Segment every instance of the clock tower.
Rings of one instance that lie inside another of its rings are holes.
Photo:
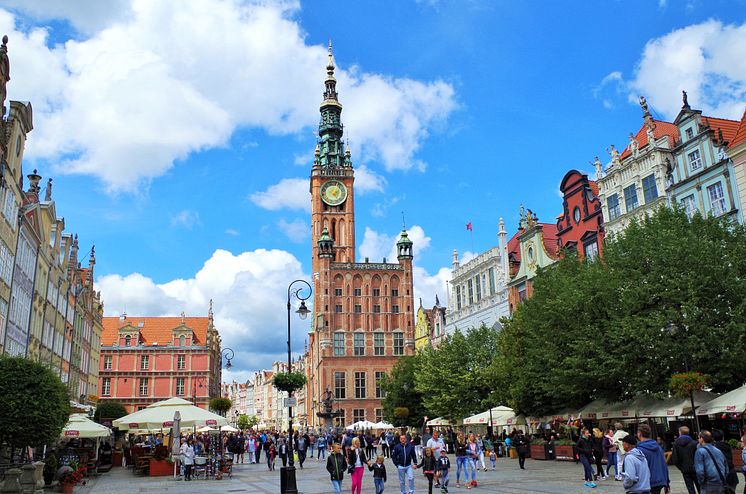
[[[397,260],[355,262],[354,173],[350,153],[343,143],[342,106],[338,100],[334,75],[335,67],[330,43],[324,94],[320,109],[319,139],[315,151],[310,180],[312,203],[312,260],[314,296],[312,325],[309,332],[305,371],[308,378],[306,408],[307,424],[327,428],[332,425],[340,426],[365,419],[375,423],[383,419],[381,377],[390,371],[399,358],[414,354],[413,246],[406,231],[402,231],[396,246]]]
[[[342,140],[343,128],[341,121],[342,106],[337,97],[332,49],[330,41],[324,96],[320,108],[319,141],[316,147],[311,176],[310,190],[312,198],[312,219],[313,273],[318,272],[318,241],[325,229],[328,235],[334,243],[332,261],[345,262],[355,262],[354,187],[354,174],[349,149],[346,150]]]

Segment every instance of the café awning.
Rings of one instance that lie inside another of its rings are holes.
[[[491,409],[466,418],[463,421],[464,425],[505,425],[505,421],[516,416],[512,408],[502,406],[498,406]]]
[[[111,430],[107,427],[99,424],[89,419],[86,414],[73,414],[70,417],[68,422],[61,432],[61,438],[67,439],[80,438],[94,438],[109,437],[111,434]]]
[[[193,405],[190,401],[179,398],[172,398],[160,402],[154,403],[143,409],[115,420],[112,424],[120,430],[169,428],[173,426],[174,412],[179,411],[181,418],[181,429],[194,427],[213,426],[211,427],[227,425],[228,422],[226,418]]]
[[[702,404],[697,411],[697,415],[724,414],[722,413],[742,414],[746,409],[746,385],[724,394],[712,400]]]

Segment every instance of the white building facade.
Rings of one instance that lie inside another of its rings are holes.
[[[500,328],[499,319],[509,316],[509,309],[507,285],[508,280],[507,235],[502,217],[500,219],[498,237],[498,246],[492,248],[461,265],[458,259],[458,252],[454,249],[453,258],[452,275],[448,289],[448,309],[446,313],[446,334],[451,334],[457,330],[464,332],[471,328],[479,327],[483,324],[489,327]]]

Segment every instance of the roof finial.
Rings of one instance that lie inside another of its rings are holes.
[[[406,230],[405,215],[404,211],[401,212],[402,216],[402,229],[403,231]]]
[[[328,60],[327,71],[329,76],[333,76],[333,73],[335,68],[333,58],[332,42],[330,37],[328,47]]]

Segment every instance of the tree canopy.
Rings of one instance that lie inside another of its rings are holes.
[[[0,361],[0,382],[6,383],[0,403],[0,415],[2,422],[0,429],[0,442],[10,445],[11,449],[28,446],[34,447],[53,442],[57,440],[68,421],[70,412],[69,397],[67,389],[58,376],[42,364],[20,357],[11,357],[1,356]]]
[[[403,357],[398,360],[389,374],[385,375],[381,381],[381,386],[385,394],[382,401],[384,420],[396,426],[409,426],[416,427],[420,426],[426,413],[422,403],[423,397],[415,386],[415,372],[420,355]]]
[[[215,397],[210,400],[209,405],[210,410],[221,415],[225,416],[226,412],[230,409],[232,405],[232,401],[230,399],[223,397]]]
[[[99,422],[103,419],[115,420],[127,415],[127,411],[123,404],[117,401],[111,400],[100,400],[97,404],[93,417],[95,421]]]
[[[500,362],[496,364],[496,384],[502,397],[519,411],[535,414],[548,413],[567,406],[580,406],[595,398],[624,399],[641,392],[667,393],[672,374],[686,370],[698,371],[709,376],[708,384],[716,391],[725,391],[743,383],[746,372],[746,359],[742,358],[746,345],[746,230],[723,219],[706,218],[696,215],[690,220],[682,210],[663,207],[641,221],[632,223],[627,229],[605,245],[604,258],[593,262],[579,262],[572,254],[539,274],[534,281],[534,296],[519,306],[499,336]]]

